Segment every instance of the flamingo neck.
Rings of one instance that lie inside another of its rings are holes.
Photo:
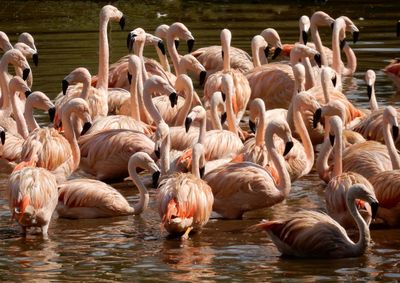
[[[339,19],[338,18],[335,22],[334,27],[332,34],[332,67],[336,72],[338,74],[342,74],[341,66],[343,65],[341,58],[339,42],[339,34],[341,30],[345,28],[344,26],[345,24],[343,20]]]
[[[266,136],[266,140],[265,140],[268,153],[273,163],[273,164],[277,171],[279,176],[279,181],[277,185],[277,188],[279,191],[280,196],[283,198],[287,197],[290,191],[291,187],[291,183],[289,174],[286,168],[285,162],[283,158],[277,151],[273,141],[273,134]]]
[[[343,172],[342,167],[342,154],[343,148],[342,144],[343,144],[342,138],[343,140],[342,131],[344,130],[340,129],[339,129],[337,133],[335,133],[334,155],[334,164],[333,175],[332,177],[340,176],[342,173]]]
[[[145,63],[143,54],[144,46],[145,42],[143,41],[137,41],[139,42],[135,42],[134,53],[136,55],[140,58],[142,65],[142,76],[143,84],[149,77],[145,67]]]
[[[329,156],[332,150],[332,148],[330,144],[329,138],[325,138],[316,161],[316,169],[320,178],[325,182],[328,183],[330,179],[329,176],[329,167],[328,162]]]
[[[167,49],[173,63],[174,68],[176,77],[180,76],[179,75],[179,55],[175,46],[174,40],[176,36],[170,32],[168,32],[167,37]]]
[[[328,104],[330,101],[329,89],[328,82],[324,80],[321,81],[323,93],[325,102],[325,104]]]
[[[216,101],[216,99],[212,98],[211,101],[210,114],[211,112],[211,121],[213,129],[220,130],[222,130],[223,129],[221,123],[220,118],[219,120],[218,109],[218,105],[219,105]]]
[[[313,146],[302,116],[300,111],[299,106],[296,105],[297,103],[294,106],[294,111],[293,115],[295,128],[301,139],[308,162],[307,168],[303,169],[306,170],[303,172],[310,172],[314,163],[314,151]]]
[[[372,111],[377,111],[379,108],[376,98],[375,91],[374,83],[371,87],[372,87],[371,96],[369,103],[370,109]]]
[[[392,169],[395,170],[400,169],[400,158],[397,152],[397,151],[393,138],[392,134],[390,132],[390,124],[386,122],[385,121],[383,132],[384,140],[387,147],[392,164]]]
[[[34,117],[33,112],[33,106],[30,100],[27,100],[25,104],[24,118],[25,118],[28,128],[29,132],[31,132],[36,129],[40,128]]]
[[[354,52],[347,43],[346,44],[343,49],[344,52],[347,60],[347,62],[344,73],[342,74],[347,75],[352,75],[355,71],[357,67],[357,58]]]
[[[155,123],[157,125],[163,120],[162,117],[155,106],[152,100],[152,94],[151,92],[144,89],[143,92],[143,99],[144,105],[152,119]]]
[[[71,116],[72,112],[73,111],[68,110],[63,113],[62,120],[63,125],[64,129],[64,135],[68,142],[72,151],[73,165],[71,172],[75,171],[78,168],[80,160],[81,155],[74,129],[73,128]]]
[[[228,129],[236,135],[238,135],[238,133],[236,125],[235,116],[233,108],[233,104],[232,101],[234,93],[231,92],[231,89],[226,95],[226,107],[227,117]]]
[[[353,249],[354,255],[362,255],[365,251],[369,245],[371,239],[370,237],[370,233],[369,228],[356,207],[355,200],[356,198],[350,190],[346,199],[346,201],[347,208],[348,208],[350,213],[357,224],[359,231],[359,239],[356,244],[352,243],[354,244]]]
[[[198,144],[199,143],[203,145],[205,144],[206,130],[206,126],[207,120],[206,122],[206,117],[204,114],[204,116],[201,120],[199,130]],[[222,126],[221,129],[219,130],[222,130]]]
[[[86,101],[88,101],[89,89],[91,85],[90,84],[91,79],[88,77],[84,79],[82,83],[82,90],[80,96],[80,97]]]
[[[262,56],[263,50],[256,45],[257,44],[252,44],[252,56],[254,68],[261,66],[261,63],[260,58],[262,58]]]
[[[327,59],[322,43],[318,30],[317,25],[311,21],[310,29],[311,31],[312,39],[315,45],[316,50],[320,53],[321,57],[321,64],[324,66],[328,66],[328,62]]]
[[[108,88],[109,64],[109,47],[107,33],[108,21],[110,20],[100,17],[99,28],[99,51],[98,74],[98,78],[96,88],[101,89],[107,90]]]
[[[166,176],[169,172],[170,166],[170,135],[168,132],[168,134],[162,142],[161,147],[161,174],[162,176]]]
[[[14,92],[14,94],[10,97],[11,99],[11,103],[13,114],[14,114],[17,126],[18,133],[25,139],[29,136],[29,133],[26,121],[22,111],[20,107],[20,103],[16,100],[20,98],[16,97],[18,96],[16,92]]]
[[[138,92],[138,88],[139,80],[141,80],[141,76],[139,75],[140,71],[136,70],[135,71],[132,75],[132,79],[130,87],[130,97],[131,107],[130,111],[131,115],[130,116],[137,121],[141,121],[140,116],[139,100],[138,97],[139,96]]]
[[[30,87],[31,87],[33,83],[33,77],[32,72],[30,72],[26,81],[29,88]],[[23,76],[23,72],[22,68],[18,67],[19,66],[14,66],[15,72],[17,76],[21,77]]]
[[[260,109],[258,109],[258,124],[255,136],[256,142],[256,146],[263,146],[265,143],[266,122],[266,118],[265,109],[264,110],[261,104],[256,106]]]
[[[135,215],[141,214],[148,206],[149,202],[149,194],[146,188],[136,172],[137,165],[133,165],[128,168],[129,174],[133,181],[135,185],[138,189],[140,193],[140,197],[139,202],[134,205],[132,213]]]
[[[230,72],[230,42],[226,42],[228,43],[222,45],[222,51],[224,52],[223,65],[223,72],[225,73]]]
[[[185,92],[184,90],[185,96],[185,100],[183,106],[180,108],[176,118],[175,125],[176,126],[184,126],[186,117],[189,113],[192,104],[193,98],[193,87],[189,85],[185,87]]]
[[[9,77],[8,70],[9,60],[6,60],[8,56],[4,55],[3,56],[0,61],[0,81],[2,105],[2,110],[10,111],[10,92],[8,84],[9,84]]]
[[[160,63],[165,71],[167,72],[171,72],[171,71],[167,56],[162,53],[160,49],[156,47],[156,51],[159,58]]]
[[[305,84],[305,90],[307,90],[315,86],[316,84],[315,78],[314,75],[314,70],[311,65],[310,59],[307,57],[306,56],[303,60],[303,64],[305,68],[306,81]]]
[[[200,156],[199,156],[193,152],[193,156],[192,167],[192,172],[191,170],[192,175],[194,175],[197,179],[201,179],[200,172],[200,164],[199,166],[200,160]]]

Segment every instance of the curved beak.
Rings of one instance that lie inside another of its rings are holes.
[[[38,53],[34,53],[36,54],[33,54],[32,59],[35,66],[38,66],[39,58],[39,57]]]
[[[272,59],[274,59],[278,56],[279,56],[282,50],[280,47],[277,47],[274,52],[273,57],[272,55]]]
[[[226,122],[227,118],[227,113],[225,112],[221,115],[220,122],[221,120],[221,125],[222,125]]]
[[[256,124],[252,121],[249,119],[249,127],[253,134],[254,133],[255,135],[256,129]]]
[[[394,125],[393,127],[392,125],[392,130],[393,140],[396,141],[398,137],[399,131],[399,127]]]
[[[22,77],[25,82],[28,77],[30,72],[30,69],[29,68],[25,68],[23,71],[23,77]]]
[[[353,43],[356,43],[358,41],[359,37],[359,31],[354,31],[353,34]]]
[[[4,145],[6,136],[5,133],[5,131],[1,131],[0,134],[0,136],[1,144]]]
[[[125,18],[126,17],[122,16],[119,22],[119,23],[121,30],[124,30],[125,24],[126,23]]]
[[[152,176],[152,187],[157,188],[158,184],[158,182],[160,175],[160,171],[157,171],[153,173]]]
[[[188,41],[187,39],[188,53],[191,53],[193,49],[195,41],[194,39],[189,39]]]
[[[160,50],[164,56],[165,54],[166,56],[165,46],[162,40],[160,40],[157,45]]]
[[[284,151],[283,156],[286,156],[290,151],[294,145],[295,144],[291,141],[288,141],[285,146],[285,147]]]
[[[29,90],[25,92],[25,97],[28,98],[29,96],[29,95],[33,92]]]
[[[193,121],[192,118],[188,117],[186,117],[185,122],[185,128],[186,134],[189,130],[192,122]]]
[[[127,47],[130,53],[131,51],[132,53],[134,43],[135,41],[136,34],[135,34],[131,32],[129,34],[128,32],[127,41]]]
[[[308,39],[308,33],[306,31],[302,31],[302,36],[304,43],[304,45],[307,45]]]
[[[64,79],[63,81],[62,79],[62,89],[63,95],[67,95],[66,94],[69,84],[69,82],[68,81]]]
[[[85,122],[85,125],[84,123],[83,128],[80,134],[81,136],[83,135],[91,128],[92,124],[91,122]]]
[[[172,108],[177,105],[178,97],[176,93],[177,92],[174,92],[169,95],[169,99],[171,103],[171,106]]]
[[[368,85],[367,86],[367,90],[368,100],[371,100],[372,92],[372,86]]]
[[[314,59],[317,64],[319,68],[321,68],[321,64],[322,64],[321,60],[321,56],[319,53],[314,55]]]
[[[174,44],[176,49],[178,49],[180,42],[179,40],[174,40]]]
[[[57,108],[53,107],[48,110],[48,111],[50,122],[51,122],[53,123],[55,115],[56,109]]]
[[[313,128],[315,129],[317,126],[321,119],[322,113],[322,109],[320,108],[318,108],[315,112],[313,116]]]
[[[376,217],[379,206],[379,203],[377,202],[372,202],[370,203],[371,207],[372,215],[372,219],[375,219]]]
[[[270,49],[270,47],[268,46],[264,48],[264,54],[266,58],[268,58]]]
[[[329,135],[329,140],[332,147],[334,146],[335,136],[330,134]]]
[[[200,86],[203,86],[206,78],[207,73],[206,71],[202,71],[200,72],[200,76],[199,80]]]
[[[132,76],[128,71],[127,76],[129,84],[131,84],[132,78]]]

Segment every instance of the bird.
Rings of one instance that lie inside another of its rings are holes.
[[[129,174],[140,193],[140,198],[137,204],[132,207],[125,198],[115,189],[109,185],[97,180],[87,179],[82,178],[69,180],[59,185],[58,192],[59,192],[57,210],[59,217],[66,218],[90,218],[111,217],[125,215],[138,215],[147,209],[149,201],[149,194],[146,188],[141,181],[136,171],[136,168],[142,168],[148,171],[152,174],[153,186],[157,184],[160,172],[153,160],[146,152],[136,152],[129,158],[128,167]]]
[[[289,218],[284,220],[268,221],[261,223],[256,226],[259,229],[265,230],[278,249],[284,256],[305,258],[338,258],[355,257],[363,255],[371,244],[370,243],[371,238],[369,228],[356,209],[356,198],[361,199],[367,202],[371,205],[373,218],[375,216],[379,205],[377,200],[363,184],[356,183],[351,186],[346,195],[346,204],[351,214],[356,222],[360,233],[359,239],[356,244],[349,238],[344,228],[337,222],[326,214],[312,211],[299,211],[295,213]]]
[[[182,239],[187,239],[191,231],[198,231],[207,223],[211,215],[214,199],[212,191],[210,187],[205,181],[201,179],[201,171],[204,170],[205,162],[204,154],[202,145],[198,143],[193,146],[193,164],[191,173],[176,173],[165,177],[161,181],[157,189],[157,204],[158,210],[162,223],[162,227],[167,230],[170,234],[183,234]]]

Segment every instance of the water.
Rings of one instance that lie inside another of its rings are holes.
[[[39,235],[28,235],[27,239],[20,236],[18,226],[10,220],[6,190],[7,175],[0,175],[0,281],[46,280],[113,281],[262,281],[285,280],[289,281],[400,280],[400,230],[371,230],[373,245],[365,255],[359,258],[335,260],[289,260],[280,257],[278,251],[264,233],[248,231],[248,227],[265,218],[269,219],[289,216],[299,209],[324,209],[324,186],[313,171],[309,176],[295,182],[287,200],[269,209],[264,209],[245,214],[243,220],[211,220],[200,234],[194,235],[186,242],[169,238],[160,229],[160,220],[155,208],[154,196],[156,192],[152,189],[150,207],[140,216],[135,216],[89,220],[70,220],[54,218],[49,229],[50,241],[43,241]],[[323,10],[335,18],[343,13],[353,19],[360,30],[360,41],[352,46],[358,58],[358,68],[354,77],[345,81],[345,91],[358,107],[366,108],[368,104],[363,76],[368,68],[374,69],[377,75],[376,92],[380,105],[399,105],[400,100],[390,81],[381,70],[393,58],[400,55],[400,39],[395,37],[395,25],[400,13],[400,5],[394,1],[328,1],[275,1],[266,5],[257,0],[246,4],[237,2],[151,1],[142,4],[125,1],[118,1],[114,3],[127,17],[126,31],[120,32],[117,24],[111,24],[111,63],[127,53],[125,40],[128,30],[141,26],[150,33],[161,23],[183,22],[190,28],[196,40],[195,48],[219,43],[219,31],[226,27],[231,29],[233,36],[232,45],[250,51],[250,39],[267,27],[276,27],[284,43],[295,42],[298,37],[297,20],[303,14],[311,15],[314,11]],[[14,43],[19,32],[28,31],[34,35],[40,55],[39,67],[32,67],[34,76],[34,90],[42,90],[53,98],[61,90],[61,79],[77,66],[86,66],[92,74],[97,74],[97,41],[98,13],[104,3],[81,1],[3,1],[0,10],[0,30],[5,31]],[[114,184],[132,205],[138,200],[137,191],[130,182]],[[155,57],[155,51],[150,47],[144,50],[146,56]],[[325,42],[329,42],[328,31],[323,30],[321,34]],[[38,113],[39,121],[46,123],[47,116]]]

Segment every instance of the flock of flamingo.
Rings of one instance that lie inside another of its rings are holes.
[[[250,229],[265,230],[283,255],[302,257],[351,257],[363,255],[370,245],[369,224],[373,221],[391,227],[400,226],[400,157],[397,149],[400,144],[398,123],[399,111],[391,106],[379,108],[374,94],[375,72],[369,69],[365,74],[371,110],[356,108],[342,91],[342,76],[353,76],[358,60],[345,38],[348,32],[357,42],[359,30],[346,15],[334,19],[322,11],[315,12],[311,17],[302,16],[299,21],[300,35],[298,43],[282,44],[277,31],[269,27],[251,40],[252,57],[240,49],[231,47],[231,32],[225,28],[220,32],[221,46],[209,46],[193,51],[194,37],[187,27],[180,22],[158,26],[154,36],[137,27],[128,34],[127,45],[131,53],[110,66],[107,28],[110,21],[125,25],[123,13],[113,6],[107,4],[100,11],[98,75],[92,76],[85,67],[76,68],[62,80],[62,90],[53,103],[43,92],[31,91],[32,75],[27,58],[38,64],[38,55],[32,35],[22,33],[18,43],[12,46],[5,33],[0,32],[0,46],[4,52],[0,61],[1,108],[0,117],[0,150],[1,170],[9,173],[8,198],[12,218],[19,223],[25,236],[29,227],[40,227],[44,238],[48,238],[48,228],[54,211],[62,218],[91,218],[141,214],[149,205],[149,192],[137,171],[144,170],[152,175],[152,187],[157,188],[157,205],[163,229],[186,239],[192,231],[198,231],[213,217],[240,219],[247,211],[274,206],[289,196],[292,182],[310,173],[314,167],[325,185],[326,213],[302,210],[285,219],[261,222]],[[140,200],[132,207],[119,192],[107,183],[123,179],[129,176],[140,192]],[[40,128],[35,120],[33,109],[48,111],[52,125]],[[323,46],[318,31],[322,26],[332,30],[332,49]],[[400,62],[394,61],[384,70],[392,77],[399,79]],[[145,45],[154,45],[160,61],[142,56]],[[204,94],[196,94],[188,72],[194,74],[204,88]],[[176,51],[180,41],[186,41],[189,53],[182,56]],[[353,243],[345,229],[359,229],[359,240]],[[74,172],[79,169],[92,178],[77,178]],[[251,133],[241,128],[243,118],[248,120]],[[268,63],[269,54],[283,61]],[[15,67],[15,77],[8,73],[9,64]],[[313,43],[307,42],[310,30]],[[174,74],[169,63],[166,50],[172,63]],[[342,50],[346,60],[342,61]]]

